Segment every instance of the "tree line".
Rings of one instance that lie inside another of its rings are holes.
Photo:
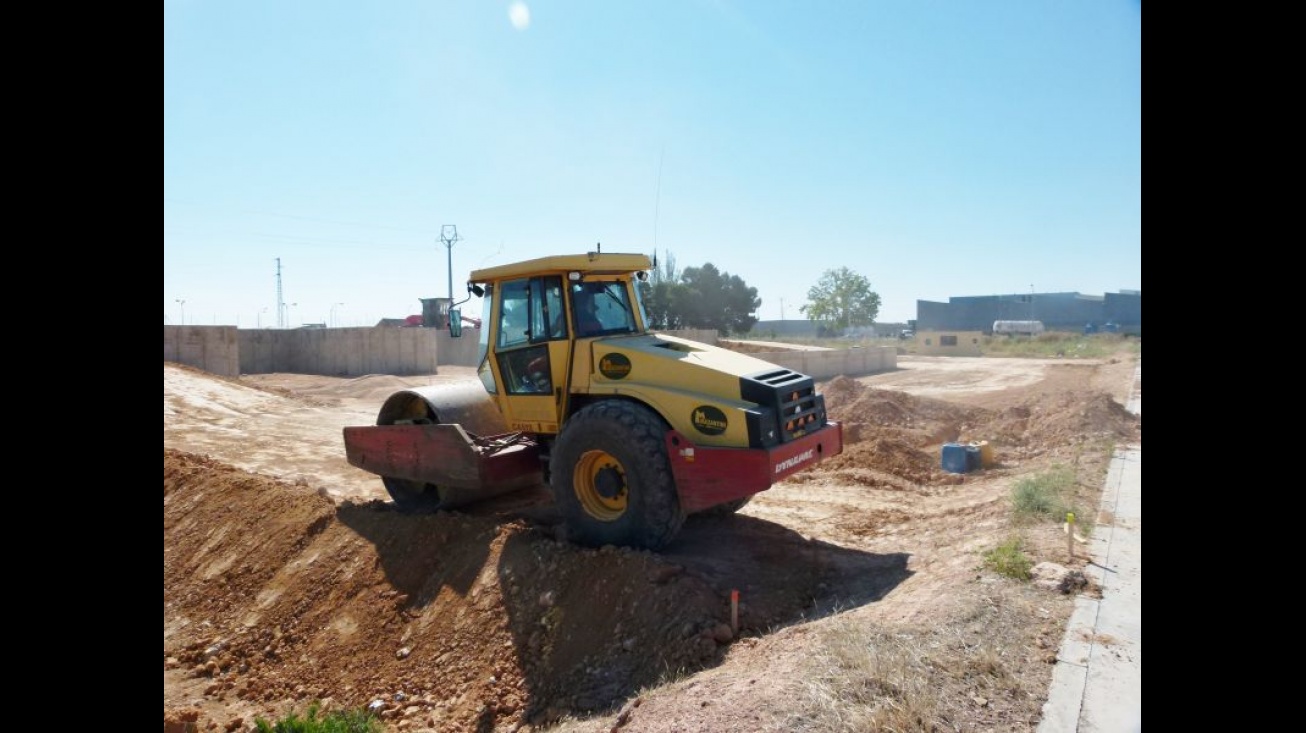
[[[698,267],[677,268],[675,257],[669,252],[640,286],[642,300],[652,328],[673,330],[683,328],[714,329],[724,336],[750,333],[757,320],[754,314],[762,304],[755,287],[751,287],[740,277],[721,270],[710,262]],[[818,282],[809,288],[806,303],[799,309],[807,318],[820,324],[825,330],[836,332],[852,327],[873,325],[880,307],[880,295],[873,291],[869,279],[845,267],[824,271]]]

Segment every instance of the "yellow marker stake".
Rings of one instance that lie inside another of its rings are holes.
[[[1069,557],[1073,559],[1074,557],[1074,531],[1075,517],[1074,513],[1067,513],[1067,522],[1066,526],[1067,532],[1067,544]]]
[[[731,630],[734,635],[738,635],[738,611],[739,591],[736,589],[732,589],[731,594]]]

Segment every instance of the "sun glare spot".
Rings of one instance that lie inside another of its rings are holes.
[[[524,2],[517,1],[510,4],[508,13],[510,21],[514,28],[518,30],[524,30],[528,28],[530,24],[530,11],[528,7]]]

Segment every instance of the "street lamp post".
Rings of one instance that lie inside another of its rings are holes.
[[[258,313],[256,317],[257,323],[257,327],[261,329],[261,318],[262,314],[267,312],[268,308],[264,306]]]
[[[331,306],[329,319],[331,327],[335,327],[336,323],[336,310],[337,306],[342,306],[346,304],[342,302],[337,302]]]
[[[186,300],[184,299],[176,299],[176,301],[180,307],[180,325],[185,325],[185,314],[184,307]]]

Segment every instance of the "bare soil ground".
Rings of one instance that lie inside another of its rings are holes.
[[[1079,505],[1095,512],[1113,448],[1141,441],[1141,421],[1124,410],[1136,363],[1124,353],[1101,361],[903,357],[893,372],[821,383],[831,414],[846,426],[844,453],[761,494],[733,518],[693,517],[664,553],[581,548],[559,541],[559,519],[544,486],[456,512],[410,517],[392,511],[379,479],[346,463],[340,428],[372,423],[383,399],[400,387],[474,377],[471,369],[449,368],[426,378],[375,376],[350,379],[276,373],[228,379],[164,362],[164,731],[240,731],[321,700],[326,708],[372,705],[394,731],[672,731],[909,730],[1034,731],[1046,699],[1054,659],[1077,593],[1096,590],[1014,581],[982,569],[982,554],[1018,534],[1032,558],[1076,569],[1088,559],[1069,556],[1059,524],[1017,525],[1008,498],[1016,481],[1060,466],[1076,472]],[[940,470],[942,443],[989,440],[997,463],[966,475]],[[731,632],[731,591],[739,592],[738,634]]]

